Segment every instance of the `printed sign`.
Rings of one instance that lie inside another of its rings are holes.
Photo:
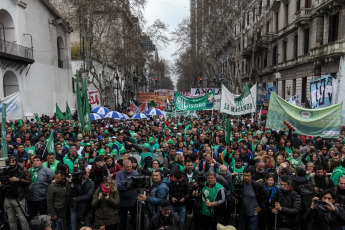
[[[190,96],[193,97],[197,97],[204,96],[206,94],[210,93],[214,90],[215,91],[215,95],[220,95],[221,90],[218,88],[191,88],[191,92]]]
[[[201,97],[191,98],[186,97],[182,95],[177,92],[175,92],[175,109],[183,111],[187,110],[191,111],[195,110],[199,110],[212,109],[214,105],[214,95],[215,91],[212,91],[212,92],[205,95]]]
[[[331,75],[327,75],[318,79],[310,81],[311,104],[312,109],[313,108],[320,108],[328,106],[332,104],[333,93],[333,89],[332,85],[333,81],[333,77]]]
[[[2,104],[5,103],[6,105],[6,110],[7,114],[6,119],[9,120],[14,120],[23,119],[23,112],[22,108],[21,95],[19,91],[8,96],[1,100],[0,101],[0,114],[2,111]]]
[[[91,108],[95,108],[96,107],[101,106],[100,95],[99,91],[97,90],[92,90],[88,89],[88,99],[89,103],[91,106]]]
[[[298,93],[289,99],[287,101],[292,104],[297,106],[301,106],[301,92]]]

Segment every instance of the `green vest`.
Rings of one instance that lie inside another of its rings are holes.
[[[144,161],[145,158],[151,156],[149,157],[153,157],[152,153],[150,152],[145,152],[147,153],[142,153],[141,155],[140,166],[143,167],[145,162]]]
[[[25,151],[29,154],[34,154],[35,155],[36,154],[35,149],[35,148],[36,147],[32,146],[29,148],[25,146]]]
[[[70,157],[69,159],[69,154],[65,154],[67,155],[63,158],[63,163],[67,165],[69,169],[69,173],[72,174],[73,172],[74,163],[77,163],[78,161],[78,159],[82,158],[78,153],[77,156],[73,161]]]
[[[176,164],[179,168],[179,172],[180,170],[182,172],[185,168],[185,166],[175,163],[175,166]]]
[[[202,190],[202,194],[203,192],[202,199],[202,214],[206,215],[207,216],[211,216],[210,209],[206,206],[205,201],[205,199],[211,202],[214,202],[216,198],[216,196],[219,190],[223,188],[223,186],[218,183],[216,183],[216,185],[211,188],[208,188],[206,185]]]
[[[59,162],[60,161],[56,160],[51,164],[50,164],[48,168],[48,163],[47,161],[43,163],[43,166],[50,169],[53,173],[55,173],[57,169],[57,167],[59,163]]]
[[[124,141],[122,144],[117,141],[116,140],[115,145],[117,145],[119,149],[119,151],[120,153],[122,149],[125,149],[125,146]]]
[[[234,166],[232,167],[231,167],[233,171],[233,173],[243,173],[243,170],[246,168],[243,166],[239,169]]]

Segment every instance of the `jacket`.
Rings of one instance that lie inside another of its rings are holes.
[[[139,174],[138,173],[136,170],[132,170],[130,173],[126,173],[125,170],[122,170],[117,173],[116,180],[117,187],[119,191],[120,199],[120,206],[125,207],[131,207],[135,205],[137,198],[137,192],[127,187],[127,182],[128,184],[131,180],[131,177]]]
[[[77,211],[77,214],[80,219],[83,219],[89,210],[91,210],[91,204],[95,188],[95,184],[91,179],[87,179],[83,184],[76,184],[72,187],[70,187],[70,204],[72,209]]]
[[[330,178],[331,178],[335,186],[339,185],[338,184],[339,178],[345,175],[345,168],[340,165],[339,167],[335,168]]]
[[[119,218],[118,209],[120,202],[120,196],[115,184],[114,184],[111,189],[108,200],[106,200],[102,197],[99,201],[98,196],[101,191],[101,188],[98,188],[93,195],[92,206],[95,210],[95,223],[98,224],[111,225],[119,223]]]
[[[151,230],[155,230],[160,229],[163,227],[171,227],[167,229],[172,229],[183,230],[183,224],[180,220],[177,214],[175,213],[171,210],[170,216],[166,217],[160,212],[154,215],[148,229]]]
[[[148,204],[152,214],[156,214],[159,210],[160,205],[163,200],[168,199],[169,193],[169,187],[170,181],[168,178],[164,178],[161,182],[153,186],[150,191],[150,195],[149,196],[148,195],[146,200]]]
[[[103,168],[98,168],[96,164],[93,164],[90,173],[90,179],[92,179],[95,183],[95,187],[98,188],[101,184],[103,182],[103,178],[106,176],[109,176],[109,171],[106,166],[102,167]]]
[[[9,173],[10,177],[15,177],[19,178],[19,182],[11,182],[11,184],[10,189],[6,189],[5,196],[8,198],[18,198],[18,200],[20,200],[24,199],[27,195],[29,191],[29,186],[31,183],[31,179],[30,174],[27,168],[21,163],[17,163],[16,169],[12,170],[10,169]]]
[[[27,200],[32,201],[41,201],[45,199],[46,199],[46,195],[48,187],[54,178],[54,173],[49,169],[43,166],[42,166],[38,172],[37,178],[38,177],[37,183],[31,183],[29,187],[29,193],[27,197]]]
[[[268,196],[268,192],[263,185],[263,184],[260,183],[252,180],[252,184],[256,198],[258,203],[262,210],[263,209],[266,207],[267,207],[269,197]]]
[[[69,198],[70,186],[69,182],[65,179],[64,183],[58,184],[54,180],[49,186],[47,192],[47,200],[48,214],[52,216],[66,217],[66,212],[69,202]]]
[[[172,205],[172,206],[179,207],[185,205],[185,204],[188,198],[189,200],[190,194],[190,187],[188,183],[182,178],[182,180],[178,185],[175,181],[173,175],[170,179],[169,190],[169,200]],[[172,197],[176,198],[177,200],[174,204],[172,201]],[[182,199],[183,197],[185,201],[183,202],[178,201],[181,199]]]
[[[226,195],[229,196],[231,191],[232,181],[232,173],[230,171],[226,171],[228,172],[225,175],[221,174],[216,174],[216,181],[223,186],[226,192]]]
[[[297,218],[299,214],[301,205],[301,198],[299,194],[295,191],[291,190],[287,191],[280,190],[277,194],[277,195],[273,197],[270,203],[271,205],[269,209],[271,213],[273,208],[274,209],[275,202],[281,203],[280,204],[283,210],[278,212],[278,220],[277,227],[291,228],[293,229],[298,228],[298,218]]]
[[[341,225],[343,224],[341,223],[345,221],[345,211],[342,207],[335,206],[335,211],[331,211],[321,205],[316,205],[314,209],[309,208],[305,214],[304,216],[305,220],[309,221],[313,221],[312,225],[312,229],[315,230],[341,230]]]
[[[337,200],[335,200],[338,205],[339,203],[339,206],[345,209],[345,190],[340,189],[338,185],[335,189],[336,199]]]

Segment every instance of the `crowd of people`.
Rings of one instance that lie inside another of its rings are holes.
[[[220,226],[233,226],[240,230],[301,229],[345,229],[345,128],[339,137],[330,139],[297,135],[287,127],[280,130],[265,129],[265,120],[257,120],[247,116],[229,117],[231,124],[231,142],[227,137],[225,120],[229,116],[213,111],[198,111],[198,117],[155,117],[139,120],[123,120],[105,119],[92,122],[90,132],[82,131],[78,120],[55,120],[43,114],[39,123],[35,119],[6,123],[6,138],[8,154],[8,167],[2,167],[0,171],[1,192],[0,201],[0,220],[2,227],[12,229],[49,229],[64,230],[95,229],[116,230],[135,229],[140,225],[142,229],[216,229]],[[48,152],[47,140],[52,134],[54,138],[55,152]]]

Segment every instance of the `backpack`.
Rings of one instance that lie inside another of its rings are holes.
[[[308,183],[302,184],[297,187],[296,191],[300,194],[301,198],[301,211],[305,211],[310,207],[312,199],[316,196],[314,188],[315,186],[315,184],[311,181],[309,179]]]

